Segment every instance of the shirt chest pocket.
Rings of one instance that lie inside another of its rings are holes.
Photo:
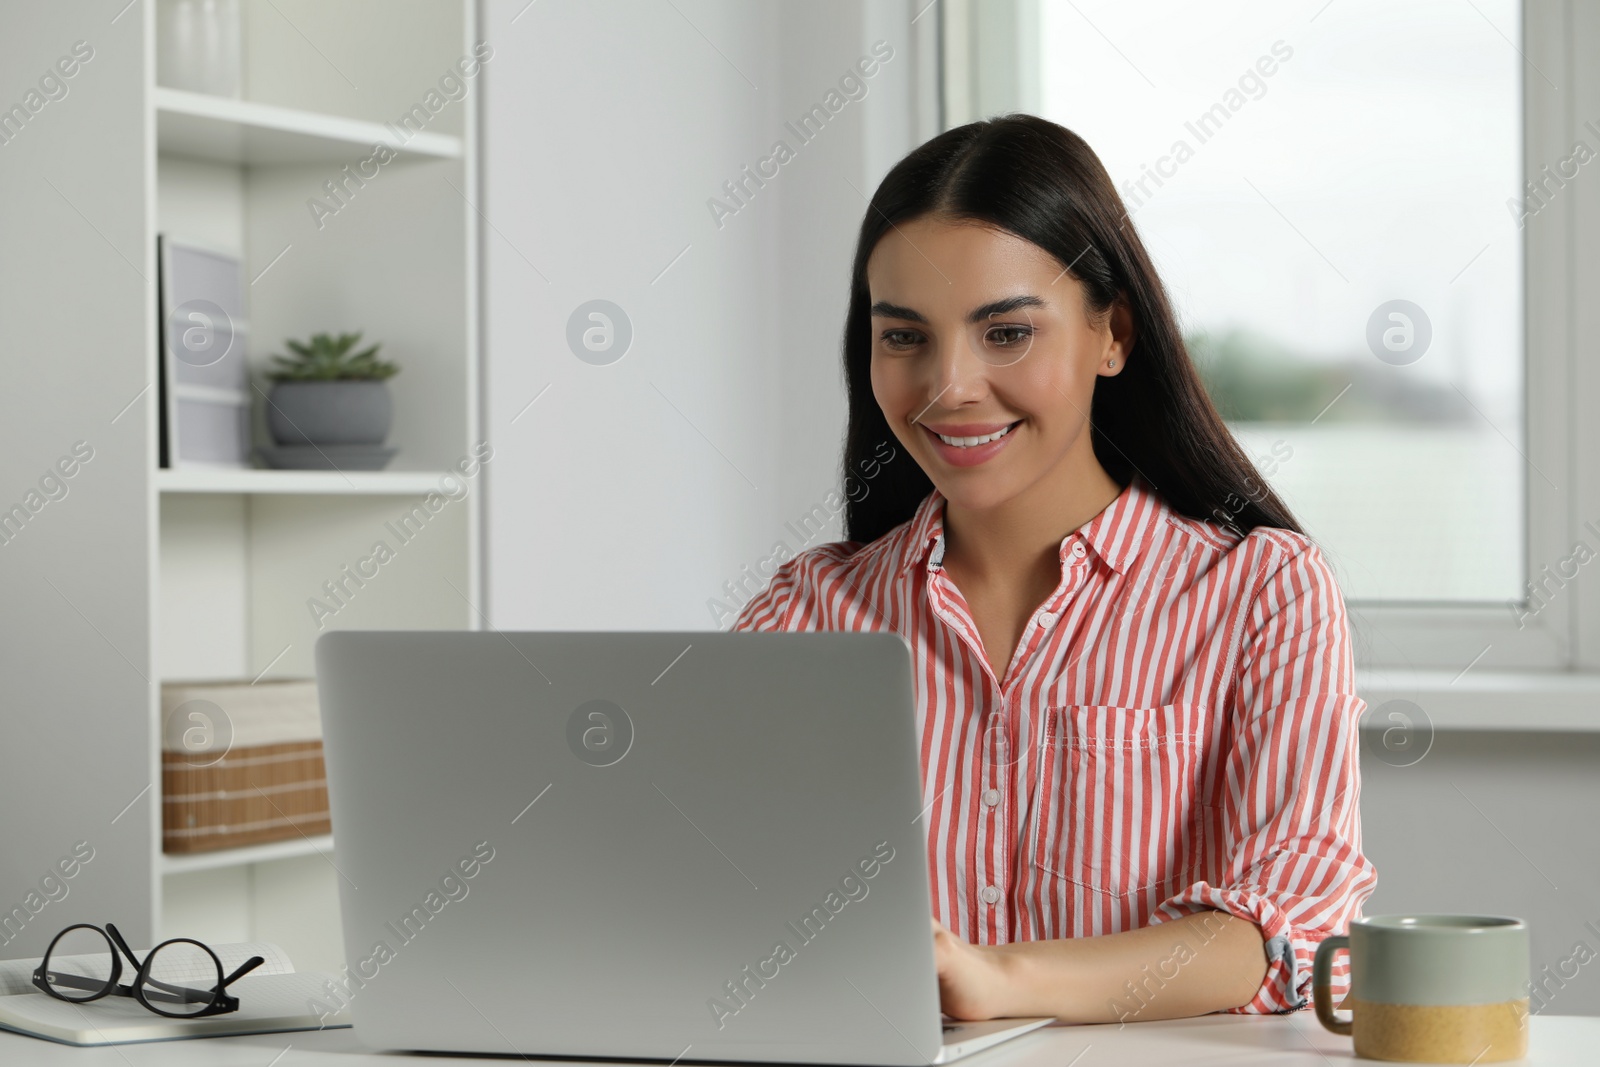
[[[1201,710],[1184,704],[1161,707],[1069,706],[1048,709],[1040,748],[1031,862],[1042,871],[1088,889],[1117,896],[1178,882],[1194,872],[1204,857],[1201,838],[1203,806],[1200,802],[1202,749]]]

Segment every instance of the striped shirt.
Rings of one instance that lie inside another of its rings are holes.
[[[1249,919],[1262,930],[1269,965],[1264,983],[1241,1013],[1287,1012],[1309,1004],[1312,958],[1321,939],[1345,931],[1376,883],[1375,870],[1361,852],[1357,728],[1364,703],[1357,696],[1344,603],[1328,565],[1309,538],[1280,529],[1259,527],[1246,534],[1173,512],[1150,486],[1136,478],[1105,510],[1059,543],[1060,583],[1029,620],[1002,678],[995,676],[963,596],[943,570],[943,497],[933,491],[909,520],[872,542],[822,544],[786,562],[741,612],[734,630],[893,630],[912,650],[934,915],[957,935],[977,944],[1111,934],[1213,909]],[[1188,957],[1182,956],[1146,974],[1115,1003],[1130,1019]],[[1335,958],[1334,1004],[1348,991],[1348,964]]]

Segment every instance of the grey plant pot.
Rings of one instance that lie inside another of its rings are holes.
[[[334,444],[382,444],[390,429],[393,411],[392,399],[385,380],[332,380],[328,381],[288,381],[275,383],[269,394],[266,410],[270,433],[278,445]]]

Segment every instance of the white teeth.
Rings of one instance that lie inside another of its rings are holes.
[[[943,434],[936,434],[947,445],[958,447],[971,447],[992,442],[1003,437],[1013,429],[1015,424],[1011,424],[992,434],[983,436],[963,437],[956,437]]]

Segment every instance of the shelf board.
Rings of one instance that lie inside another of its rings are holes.
[[[394,150],[397,160],[450,159],[463,157],[462,138],[432,132],[400,130],[392,125],[168,88],[155,88],[153,95],[156,114],[159,153],[219,162],[252,165],[282,165],[324,163],[339,166],[357,163],[371,156],[375,144],[382,142]],[[410,134],[402,144],[401,135]]]
[[[282,495],[421,495],[438,490],[444,471],[336,471],[190,467],[157,470],[156,487],[163,493],[270,494]]]
[[[163,874],[176,874],[225,868],[263,862],[322,854],[331,857],[333,850],[333,839],[331,835],[319,835],[257,845],[190,854],[161,854],[160,867]]]

